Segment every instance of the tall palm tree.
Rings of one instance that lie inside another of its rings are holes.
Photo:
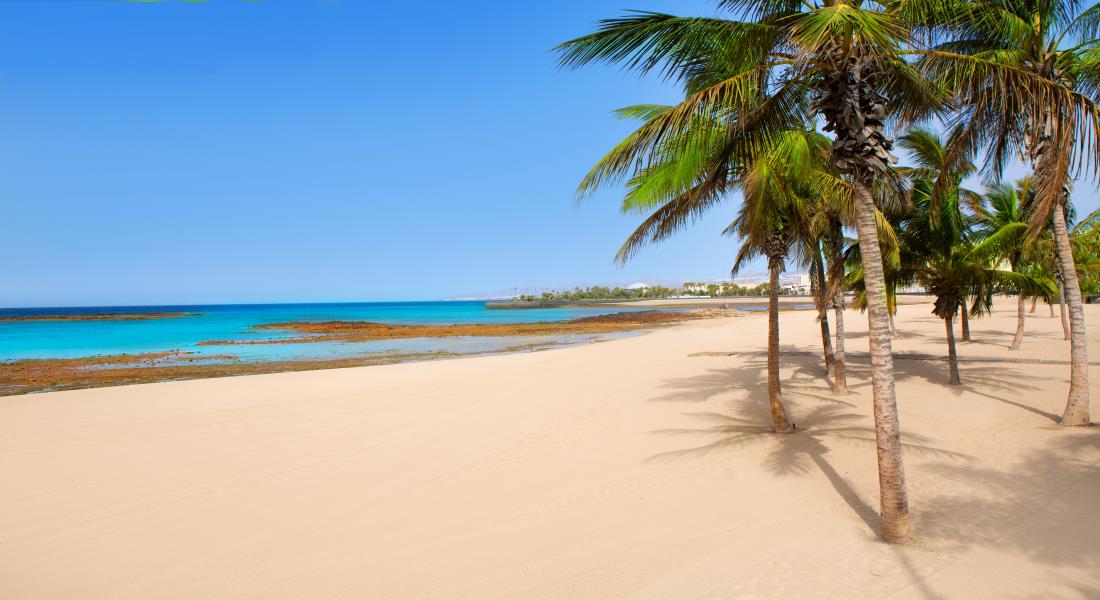
[[[877,210],[870,188],[890,172],[892,142],[884,131],[888,119],[917,119],[945,102],[944,94],[902,58],[912,43],[906,14],[891,8],[892,2],[866,3],[856,0],[838,0],[821,5],[790,0],[719,0],[718,7],[731,10],[739,20],[715,18],[683,18],[665,14],[641,12],[602,22],[596,32],[559,45],[562,66],[577,67],[594,62],[614,62],[644,73],[656,70],[685,83],[686,100],[647,124],[618,147],[615,158],[606,161],[590,176],[589,183],[606,183],[637,163],[651,160],[655,148],[679,137],[698,117],[733,112],[738,115],[721,136],[727,156],[751,157],[778,134],[801,126],[807,106],[824,120],[824,129],[832,135],[831,159],[850,185],[855,228],[861,246],[869,295],[868,315],[883,537],[901,543],[909,537],[909,515],[893,376],[893,362],[881,259],[876,228]]]
[[[1100,141],[1098,98],[1100,94],[1100,48],[1096,45],[1100,24],[1100,7],[1086,7],[1073,0],[944,0],[939,10],[927,12],[930,39],[941,43],[921,61],[926,73],[952,87],[962,108],[958,121],[962,131],[953,156],[970,156],[987,147],[989,166],[994,173],[1001,173],[1006,162],[1021,153],[1035,165],[1036,200],[1030,223],[1033,236],[1050,223],[1071,317],[1071,378],[1066,407],[1061,421],[1064,426],[1089,424],[1088,362],[1084,311],[1065,212],[1070,199],[1071,179],[1081,165],[1095,172],[1094,162]]]
[[[743,202],[735,220],[727,229],[727,233],[739,235],[742,243],[731,272],[735,275],[749,259],[759,256],[766,256],[769,270],[768,351],[767,366],[769,399],[775,431],[781,433],[793,431],[793,427],[783,410],[779,368],[779,275],[785,270],[785,262],[790,253],[817,243],[808,236],[806,197],[799,192],[808,192],[810,188],[794,178],[803,175],[782,162],[782,156],[787,153],[781,150],[766,158],[755,161],[742,177]],[[816,138],[799,132],[792,132],[792,142],[797,142]]]
[[[733,269],[737,271],[747,259],[760,255],[767,257],[770,275],[769,298],[768,393],[773,428],[778,434],[794,431],[782,400],[779,372],[778,277],[789,254],[804,254],[812,239],[807,226],[809,198],[847,194],[846,188],[827,168],[828,142],[819,134],[804,129],[787,131],[750,163],[741,165],[722,153],[724,149],[713,132],[720,131],[717,121],[699,119],[684,135],[688,143],[661,149],[659,158],[635,170],[628,181],[623,204],[624,212],[653,211],[621,246],[616,258],[621,262],[628,260],[645,245],[663,240],[683,227],[704,210],[713,208],[739,190],[743,200],[736,219],[725,233],[739,235],[743,241]],[[621,109],[619,114],[636,117],[647,123],[670,108],[648,105]],[[708,160],[723,162],[721,173],[702,176],[695,166]]]

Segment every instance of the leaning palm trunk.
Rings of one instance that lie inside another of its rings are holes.
[[[811,280],[811,286],[817,310],[821,333],[826,374],[832,374],[835,362],[828,319],[828,311],[826,293],[825,276],[822,258],[819,249],[815,248],[811,258],[813,273]]]
[[[880,505],[883,535],[888,542],[905,542],[909,535],[909,516],[905,475],[901,452],[900,431],[895,392],[889,314],[886,295],[886,285],[875,217],[875,208],[870,191],[863,182],[854,182],[853,186],[857,231],[863,264],[868,318],[875,428],[880,490]]]
[[[769,257],[770,284],[769,293],[769,309],[767,372],[768,380],[768,392],[771,415],[774,431],[778,433],[786,433],[793,430],[782,401],[779,373],[779,299],[778,295],[779,273],[783,258]]]
[[[967,342],[971,341],[969,321],[969,312],[965,301],[961,306],[961,337],[962,341]]]
[[[833,388],[834,394],[846,394],[846,366],[845,355],[844,322],[845,298],[844,294],[843,233],[842,226],[839,220],[833,219],[830,228],[829,242],[830,278],[829,286],[832,293],[832,306],[834,310],[835,341],[834,348]]]
[[[1025,319],[1025,300],[1022,293],[1018,295],[1017,308],[1017,325],[1015,334],[1012,342],[1009,348],[1011,350],[1017,350],[1021,345],[1024,333]]]
[[[1088,425],[1090,421],[1089,410],[1088,368],[1086,332],[1084,314],[1080,289],[1068,233],[1063,206],[1059,204],[1053,208],[1054,239],[1069,308],[1071,343],[1071,373],[1070,388],[1061,423],[1068,426]]]
[[[1065,298],[1065,288],[1062,280],[1059,276],[1058,283],[1059,306],[1060,312],[1060,318],[1065,340],[1070,340],[1071,337],[1067,314]]]
[[[1037,302],[1038,298],[1032,298],[1031,303],[1031,305],[1028,311],[1029,314],[1033,314],[1036,312]]]
[[[948,347],[949,377],[949,383],[953,385],[957,385],[961,384],[959,372],[955,338],[953,324],[953,317],[949,315],[944,319],[946,331],[946,336]]]

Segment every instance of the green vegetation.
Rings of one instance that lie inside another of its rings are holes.
[[[765,282],[752,287],[739,285],[734,283],[725,283],[685,282],[678,295],[691,295],[705,297],[762,297],[768,294],[770,285]],[[780,288],[779,294],[784,295],[788,294],[788,290]]]
[[[658,299],[680,296],[713,297],[763,297],[768,295],[770,287],[766,282],[752,287],[743,286],[732,283],[717,283],[685,282],[681,288],[670,288],[662,286],[655,286],[635,289],[618,287],[594,286],[583,288],[578,287],[571,290],[554,290],[544,291],[539,295],[525,294],[519,295],[517,299],[522,302],[555,302],[593,300],[625,300]],[[781,287],[777,294],[784,295],[789,294],[789,290]]]
[[[573,301],[584,300],[623,300],[667,298],[679,294],[678,290],[660,286],[649,287],[634,289],[617,287],[613,288],[602,286],[592,286],[585,288],[576,287],[572,290],[556,291],[543,291],[540,296],[528,295],[521,295],[517,298],[521,301],[534,302],[538,301],[545,302]]]

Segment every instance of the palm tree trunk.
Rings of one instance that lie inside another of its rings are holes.
[[[958,359],[957,355],[952,316],[947,316],[944,320],[945,324],[948,349],[949,375],[949,383],[953,385],[961,385],[958,366]]]
[[[839,219],[831,219],[829,241],[830,281],[830,289],[833,293],[832,304],[834,311],[835,340],[834,349],[833,394],[846,394],[846,370],[844,328],[845,291],[843,248],[843,229]]]
[[[779,297],[778,297],[780,261],[773,258],[769,262],[770,277],[769,296],[768,354],[767,361],[768,391],[773,430],[778,433],[787,433],[793,430],[782,401],[779,373]]]
[[[901,450],[900,432],[895,391],[893,362],[885,279],[875,217],[876,211],[870,190],[863,181],[853,180],[852,184],[856,218],[856,226],[863,263],[868,319],[875,430],[879,478],[882,533],[888,542],[902,543],[908,540],[910,526],[906,482]]]
[[[1070,330],[1067,315],[1065,296],[1066,296],[1063,282],[1059,278],[1058,288],[1059,300],[1060,318],[1065,340],[1070,340]]]
[[[1053,305],[1052,301],[1047,301],[1049,312],[1049,318],[1053,319],[1055,316]]]
[[[888,319],[889,333],[891,337],[896,336],[897,332],[893,310],[888,307],[887,310]]]
[[[1037,300],[1037,298],[1032,298],[1031,305],[1028,312],[1030,314],[1034,314],[1036,310]]]
[[[962,341],[967,342],[971,341],[969,322],[969,316],[968,307],[964,301],[961,306],[961,321]]]
[[[1067,426],[1088,425],[1090,421],[1089,410],[1088,369],[1086,330],[1082,299],[1065,218],[1063,205],[1059,204],[1053,210],[1054,237],[1056,249],[1062,272],[1069,309],[1071,341],[1071,369],[1070,388],[1061,423]]]
[[[1025,300],[1022,295],[1018,295],[1017,310],[1017,328],[1012,342],[1008,350],[1017,350],[1021,345],[1024,333],[1025,317]]]
[[[832,374],[835,361],[828,319],[828,311],[826,295],[826,280],[824,271],[823,262],[819,248],[815,246],[811,260],[813,272],[811,286],[817,310],[821,333],[826,374]]]
[[[841,295],[838,301],[834,301],[834,319],[836,343],[834,347],[834,354],[833,389],[834,394],[846,394],[846,362],[844,350],[844,297]]]

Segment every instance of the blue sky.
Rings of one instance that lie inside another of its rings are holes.
[[[434,299],[578,285],[722,278],[732,262],[736,241],[718,235],[733,213],[733,202],[675,239],[646,251],[624,268],[612,263],[614,251],[640,218],[618,214],[618,191],[608,190],[578,206],[572,192],[588,166],[631,128],[608,113],[624,104],[673,101],[678,92],[667,84],[605,68],[560,72],[549,49],[560,41],[588,32],[594,21],[632,7],[686,14],[712,13],[711,2],[625,0],[558,2],[391,3],[344,0],[166,2],[152,5],[101,1],[0,1],[0,193],[4,200],[0,306]],[[1096,207],[1095,193],[1075,198],[1082,214]]]

